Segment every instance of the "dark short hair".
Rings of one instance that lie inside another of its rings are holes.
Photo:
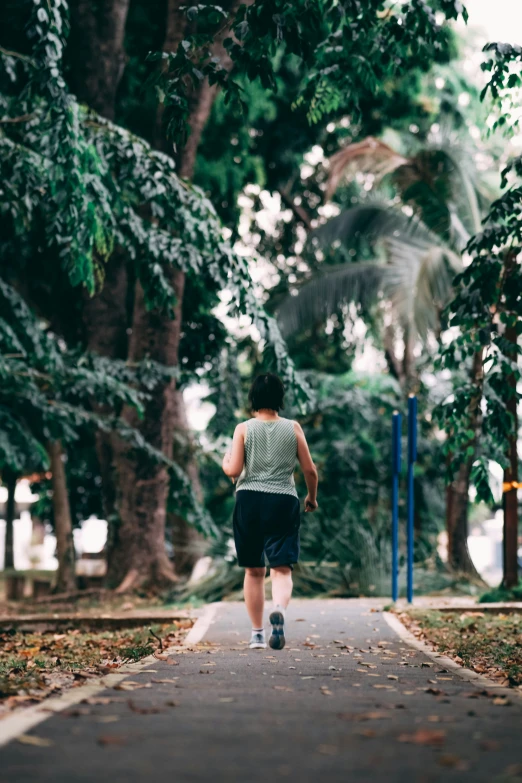
[[[284,407],[284,400],[285,388],[283,382],[277,375],[270,373],[266,373],[256,377],[249,391],[249,400],[253,411],[257,411],[263,408],[265,408],[277,411]]]

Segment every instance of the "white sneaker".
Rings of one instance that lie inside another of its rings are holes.
[[[265,640],[265,636],[264,632],[252,632],[251,641],[250,639],[249,648],[252,649],[266,649],[267,645]]]

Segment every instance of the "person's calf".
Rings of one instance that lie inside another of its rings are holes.
[[[292,578],[292,569],[288,566],[271,567],[272,595],[273,603],[275,607],[279,607],[286,609],[289,603],[291,597],[293,585]]]
[[[264,582],[266,570],[263,566],[262,568],[245,568],[244,591],[244,597],[247,610],[252,623],[252,629],[263,628],[264,596],[265,587]]]

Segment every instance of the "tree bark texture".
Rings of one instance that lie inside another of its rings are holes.
[[[460,465],[457,475],[453,482],[448,485],[446,492],[446,526],[448,537],[448,565],[453,571],[466,574],[475,579],[481,579],[471,559],[468,547],[469,491],[471,473],[473,462],[473,455]],[[483,355],[481,350],[473,356],[471,372],[471,379],[475,386],[481,386],[483,371],[482,359]],[[470,404],[469,411],[469,428],[476,432],[480,410],[479,404],[481,395],[477,394]],[[475,446],[475,437],[470,444]]]
[[[116,95],[126,63],[124,43],[125,27],[130,0],[73,0],[70,4],[71,16],[71,34],[67,51],[71,66],[71,74],[70,81],[72,89],[80,101],[84,101],[101,115],[114,120]]]
[[[197,155],[205,125],[208,121],[218,90],[217,86],[210,86],[206,79],[192,94],[189,121],[189,135],[186,143],[177,158],[178,172],[180,176],[189,180],[193,179]],[[191,481],[193,490],[199,501],[203,499],[197,462],[193,445],[194,440],[189,424],[181,389],[175,389],[171,410],[173,418],[169,428],[179,435],[179,442],[185,444],[174,449],[174,459],[185,470]],[[172,526],[172,538],[175,554],[175,571],[180,576],[188,576],[198,559],[206,553],[204,539],[181,515],[171,512],[168,519],[169,527]],[[186,17],[180,9],[185,3],[180,0],[169,0],[167,10],[166,36],[163,49],[174,53],[183,39],[187,29]],[[231,61],[222,43],[229,31],[225,27],[221,34],[217,37],[213,47],[213,55],[220,57],[222,67],[231,68]],[[172,146],[165,137],[162,127],[163,107],[158,108],[157,130],[155,146],[172,154]],[[240,4],[239,0],[229,0],[221,6],[230,13],[234,13]],[[182,317],[182,301],[180,297],[176,306],[176,319]]]
[[[454,481],[446,489],[446,521],[448,537],[448,566],[455,572],[465,574],[475,579],[481,579],[471,559],[468,547],[469,488],[472,460],[468,460],[460,466],[458,473]]]
[[[106,266],[104,285],[101,291],[94,297],[85,296],[83,312],[86,344],[89,351],[111,359],[127,359],[128,328],[129,322],[127,303],[129,288],[126,260],[120,249],[116,250]],[[114,586],[118,583],[110,578],[113,571],[113,560],[118,557],[119,535],[119,516],[117,506],[117,474],[115,462],[115,434],[98,430],[95,437],[95,444],[102,482],[101,488],[103,511],[108,524],[108,536],[106,546],[109,585]],[[107,409],[93,401],[93,407],[100,414],[107,413]]]
[[[17,481],[15,475],[10,471],[4,471],[3,476],[4,481],[7,491],[6,512],[5,519],[6,524],[5,533],[4,562],[4,570],[10,569],[14,569],[14,523],[16,512],[15,494]]]
[[[503,499],[504,517],[503,540],[503,586],[508,590],[518,585],[518,560],[517,556],[518,544],[518,499],[517,494],[518,474],[518,459],[517,446],[518,424],[516,389],[516,380],[515,375],[511,374],[508,379],[507,384],[511,393],[506,406],[514,421],[514,430],[509,439],[509,466],[504,473],[504,488]],[[517,362],[516,346],[517,342],[517,335],[515,327],[507,327],[505,333],[506,340],[513,345],[513,350],[509,352],[508,356],[512,361]]]
[[[118,505],[121,523],[118,556],[122,577],[118,590],[123,592],[142,584],[160,585],[176,579],[165,549],[165,529],[169,476],[165,466],[142,456],[138,457],[130,446],[120,440],[117,454],[119,486]],[[148,356],[169,367],[177,367],[181,332],[181,311],[178,304],[174,317],[146,309],[142,286],[137,282],[134,306],[132,333],[129,346],[129,360],[137,363]],[[144,418],[140,421],[135,410],[131,408],[124,409],[123,415],[129,424],[139,430],[145,439],[168,458],[172,459],[175,421],[175,380],[168,380],[157,385],[146,404]],[[180,270],[170,270],[170,281],[178,302],[182,302],[185,276]]]
[[[48,446],[52,475],[53,505],[56,538],[57,544],[58,571],[56,588],[57,592],[73,591],[76,587],[75,560],[72,525],[62,448],[60,441],[52,441]]]
[[[219,89],[217,84],[211,86],[206,79],[193,89],[190,99],[190,113],[188,122],[189,134],[186,143],[177,156],[178,172],[180,176],[189,180],[193,179],[197,155],[204,129],[208,120]],[[167,14],[166,35],[164,45],[164,51],[175,52],[186,34],[188,27],[184,13],[179,8],[187,4],[181,0],[169,0]],[[230,33],[229,28],[225,26],[215,39],[212,48],[213,57],[219,57],[221,66],[228,70],[233,66],[227,51],[223,45],[223,41]],[[172,154],[173,152],[172,144],[166,139],[163,127],[163,107],[159,106],[156,139],[156,146]],[[225,0],[219,4],[227,12],[233,16],[241,3],[240,0]],[[243,4],[250,5],[254,0],[247,0]]]
[[[202,503],[204,499],[195,452],[195,446],[187,416],[183,395],[181,389],[176,389],[174,393],[174,410],[175,424],[174,431],[178,437],[174,437],[173,450],[173,458],[186,472],[191,482],[192,488],[198,502]],[[180,515],[174,511],[170,511],[167,516],[167,523],[172,532],[172,541],[174,548],[174,563],[176,574],[185,577],[189,577],[197,560],[204,556],[206,552],[206,541],[202,535]]]

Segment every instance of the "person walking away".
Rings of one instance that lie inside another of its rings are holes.
[[[305,512],[312,512],[317,509],[318,474],[310,453],[304,433],[299,423],[279,416],[279,412],[284,406],[284,384],[277,375],[266,373],[255,378],[249,393],[249,400],[253,414],[252,418],[236,426],[231,448],[225,455],[222,466],[225,474],[237,482],[233,520],[234,536],[239,566],[245,567],[244,590],[245,603],[252,625],[250,648],[266,648],[264,624],[265,580],[265,555],[271,572],[273,609],[268,617],[271,625],[270,648],[280,651],[285,645],[285,611],[291,598],[293,565],[298,562],[299,552],[300,505],[295,486],[294,473],[297,460],[303,472],[308,492],[304,505]]]

